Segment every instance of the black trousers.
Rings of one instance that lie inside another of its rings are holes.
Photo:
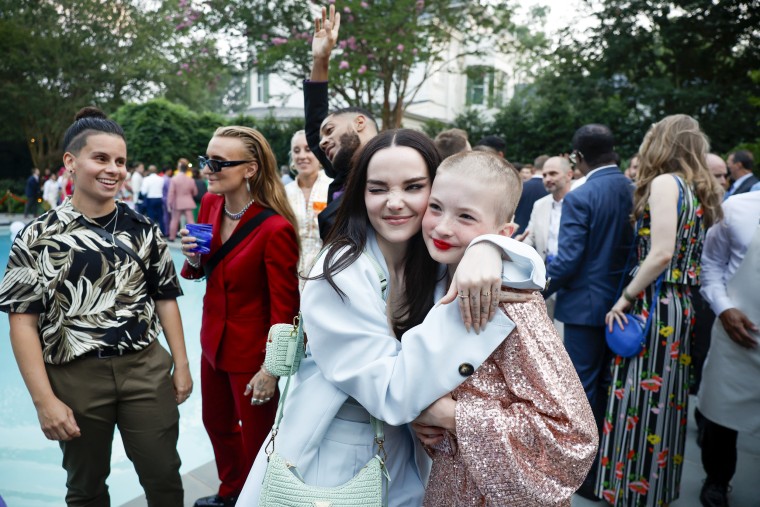
[[[704,418],[704,438],[702,443],[701,454],[702,463],[708,480],[719,484],[728,485],[736,471],[737,457],[737,442],[738,432]]]
[[[716,317],[709,305],[700,294],[699,290],[694,290],[691,292],[692,298],[692,303],[695,317],[694,332],[691,344],[691,354],[692,358],[691,369],[691,379],[690,394],[697,394],[701,382],[703,366],[710,346],[712,327]]]

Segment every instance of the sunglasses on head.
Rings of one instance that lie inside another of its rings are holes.
[[[208,166],[209,170],[213,173],[218,173],[224,168],[237,166],[246,163],[255,161],[253,160],[225,161],[224,161],[198,156],[199,164],[201,170]]]
[[[574,150],[569,156],[569,160],[570,164],[574,167],[577,165],[579,158],[583,158],[583,154],[579,151],[578,150]]]

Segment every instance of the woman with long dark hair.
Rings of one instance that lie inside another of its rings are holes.
[[[499,344],[512,324],[500,311],[486,327],[481,326],[498,304],[502,270],[501,250],[487,243],[469,248],[467,273],[453,283],[461,307],[476,305],[473,325],[480,333],[470,335],[456,304],[432,305],[445,292],[445,270],[430,258],[421,235],[421,220],[427,208],[431,185],[440,157],[432,141],[420,132],[403,129],[383,132],[368,142],[356,159],[338,216],[323,254],[317,260],[304,289],[301,309],[308,340],[307,352],[293,381],[277,436],[277,452],[294,462],[307,485],[332,486],[343,484],[356,474],[375,453],[370,414],[384,422],[386,464],[391,479],[387,498],[391,506],[422,504],[427,462],[408,424],[426,407],[466,379]],[[267,459],[261,450],[238,505],[257,505]],[[527,296],[515,295],[517,301]]]
[[[218,494],[198,499],[197,507],[234,505],[257,453],[273,422],[277,406],[276,379],[263,368],[267,333],[272,324],[291,322],[298,312],[299,296],[296,268],[299,254],[297,224],[278,174],[276,160],[269,144],[260,132],[248,127],[230,126],[217,129],[209,143],[205,157],[200,157],[200,165],[209,182],[208,192],[202,200],[198,218],[200,223],[212,224],[213,228],[209,254],[201,255],[193,252],[197,244],[185,228],[181,232],[183,253],[188,257],[181,276],[192,279],[206,277],[207,286],[204,300],[201,333],[202,356],[201,361],[202,417],[213,446],[221,484]],[[237,242],[222,258],[218,252],[232,244]]]
[[[630,358],[615,357],[611,365],[612,379],[600,446],[601,466],[596,485],[597,494],[614,506],[655,506],[666,505],[678,498],[683,463],[688,409],[690,350],[694,319],[691,294],[699,285],[700,259],[706,229],[722,217],[719,186],[706,165],[709,144],[697,121],[686,115],[673,115],[665,118],[650,128],[639,150],[639,169],[634,196],[634,218],[637,224],[637,260],[632,279],[605,318],[610,329],[626,319],[625,312],[632,309],[634,313],[652,319],[646,344],[640,355]]]

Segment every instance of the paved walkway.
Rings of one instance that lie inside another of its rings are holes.
[[[731,507],[760,507],[760,495],[757,489],[760,476],[760,438],[740,435],[738,444],[739,452],[737,471],[733,481],[730,496]],[[700,451],[696,444],[696,424],[693,418],[693,410],[696,400],[691,396],[690,403],[690,417],[680,498],[671,504],[671,507],[699,507],[699,494],[704,476],[700,458]],[[219,484],[216,472],[215,462],[212,461],[182,476],[185,489],[185,507],[191,507],[197,498],[215,494]],[[592,502],[577,496],[573,498],[572,507],[602,507],[608,504],[601,502]],[[123,505],[123,507],[148,507],[143,495]]]

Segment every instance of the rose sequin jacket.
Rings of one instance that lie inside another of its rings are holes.
[[[543,300],[503,305],[503,309],[517,327],[470,378],[451,393],[456,401],[456,435],[451,434],[434,448],[427,448],[433,459],[433,466],[424,502],[424,507],[507,506],[570,506],[570,498],[583,481],[591,466],[598,447],[598,433],[590,406],[572,363],[554,326],[547,314]]]

